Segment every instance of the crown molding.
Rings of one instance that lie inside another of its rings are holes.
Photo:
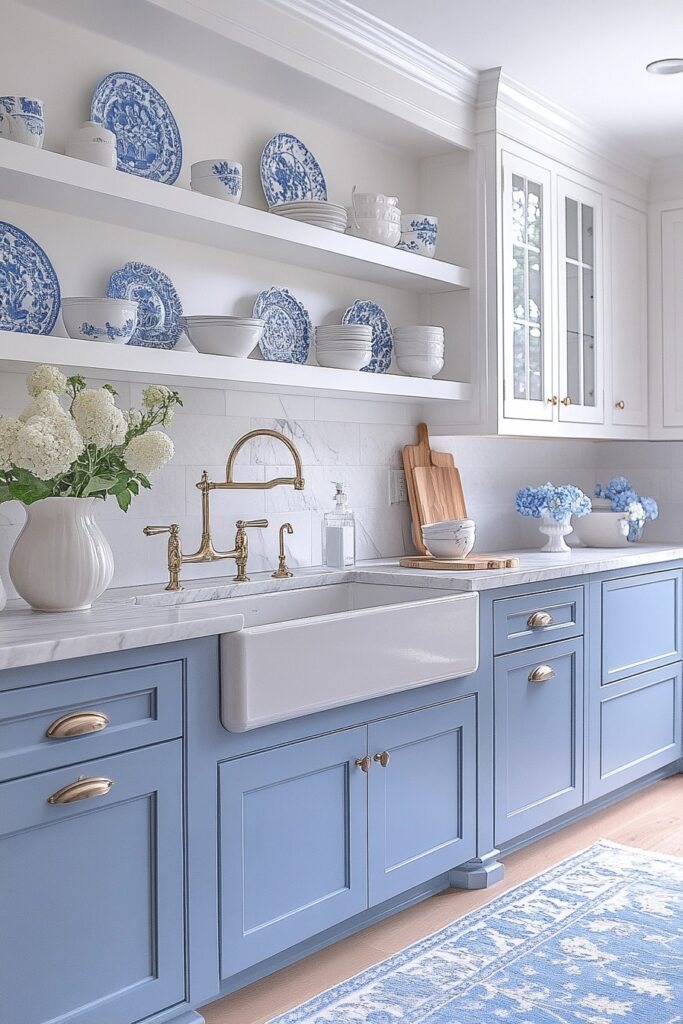
[[[366,54],[390,69],[439,94],[452,101],[457,100],[472,105],[476,103],[479,75],[475,70],[450,58],[346,0],[267,0],[268,4],[312,25],[329,36],[343,40],[358,51]]]

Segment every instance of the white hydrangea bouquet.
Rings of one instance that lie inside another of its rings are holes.
[[[37,611],[67,611],[88,609],[110,584],[114,570],[113,553],[94,516],[94,504],[112,495],[122,510],[127,511],[134,496],[150,486],[148,476],[171,460],[174,450],[172,441],[160,427],[168,427],[181,400],[177,392],[156,384],[142,391],[142,407],[123,410],[116,405],[117,391],[110,383],[90,390],[81,375],[66,376],[55,366],[43,365],[31,371],[26,382],[31,401],[17,417],[0,416],[0,503],[17,499],[26,507],[26,522],[10,554],[9,572],[17,592]]]
[[[121,509],[127,511],[133,496],[150,486],[148,475],[164,466],[173,456],[174,446],[168,435],[154,427],[170,425],[176,405],[183,405],[179,394],[159,384],[146,387],[142,394],[143,409],[120,410],[116,404],[117,390],[109,383],[97,389],[88,389],[82,375],[65,376],[56,366],[42,365],[33,370],[27,378],[27,389],[32,400],[18,417],[0,416],[0,502],[16,499],[27,505],[48,497],[115,497]]]

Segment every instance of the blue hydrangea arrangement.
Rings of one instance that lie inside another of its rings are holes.
[[[591,501],[579,488],[573,485],[565,485],[555,486],[551,482],[539,487],[524,487],[517,492],[515,506],[518,513],[523,516],[541,518],[546,515],[551,517],[558,522],[562,522],[572,516],[584,516],[591,511]]]
[[[639,495],[629,480],[622,476],[613,478],[606,486],[598,484],[595,489],[595,496],[609,501],[613,512],[623,512],[629,523],[628,540],[632,542],[639,540],[646,521],[656,519],[658,515],[658,505],[654,498]]]

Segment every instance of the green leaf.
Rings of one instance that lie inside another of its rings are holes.
[[[122,511],[127,512],[128,509],[131,503],[131,493],[126,489],[116,493],[117,502]]]
[[[9,483],[0,483],[0,504],[6,501],[13,500],[13,496],[10,487]]]
[[[147,477],[140,473],[138,473],[137,478],[141,486],[146,489],[151,489],[151,484]]]
[[[93,476],[86,484],[82,492],[82,496],[85,497],[91,496],[97,492],[102,491],[107,491],[115,483],[115,479],[110,477]]]
[[[139,495],[139,487],[138,483],[134,478],[129,481],[128,487],[133,495]]]

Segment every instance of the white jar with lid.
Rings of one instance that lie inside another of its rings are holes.
[[[117,166],[117,159],[116,138],[113,132],[94,121],[86,121],[82,127],[70,133],[66,143],[66,155],[102,166],[110,167],[114,170]]]

